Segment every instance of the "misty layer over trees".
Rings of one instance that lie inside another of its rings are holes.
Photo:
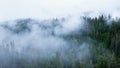
[[[0,25],[0,68],[119,68],[120,66],[120,19],[118,18],[114,18],[114,19],[109,16],[105,16],[101,15],[102,16],[92,18],[88,17],[71,17],[55,19],[45,20],[39,21],[41,20],[25,19],[20,19],[12,21],[1,22]]]

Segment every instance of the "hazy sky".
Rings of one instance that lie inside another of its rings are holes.
[[[109,13],[113,13],[117,15],[118,15],[118,14],[120,10],[120,0],[0,0],[0,21],[9,20],[20,18],[29,18],[42,19],[46,18],[44,19],[56,17],[61,17],[74,14],[78,14],[82,12],[100,12]]]

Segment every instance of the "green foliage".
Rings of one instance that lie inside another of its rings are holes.
[[[108,25],[107,23],[107,17],[104,17],[103,15],[98,18],[92,18],[94,19],[88,18],[86,18],[84,19],[88,22],[90,31],[88,32],[84,32],[86,33],[86,37],[87,36],[94,40],[95,41],[94,44],[95,46],[92,48],[94,49],[93,54],[93,61],[95,65],[95,68],[119,68],[120,66],[120,60],[119,62],[120,56],[120,20],[114,21],[116,20],[112,20]],[[110,52],[110,56],[109,54],[108,56],[107,54]],[[110,19],[110,18],[108,19],[109,21]],[[113,55],[111,55],[111,54],[115,54]],[[115,57],[110,57],[113,56]]]
[[[112,24],[107,24],[107,21],[105,17],[101,16],[98,18],[92,18],[94,19],[88,18],[87,21],[90,27],[90,32],[86,34],[89,36],[89,37],[98,42],[106,44],[103,46],[107,48],[110,49],[110,51],[115,53],[116,56],[120,56],[120,20],[116,21],[113,20],[111,23]]]

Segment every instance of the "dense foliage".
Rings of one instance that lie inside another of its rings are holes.
[[[88,28],[89,26],[89,32],[85,32],[86,36],[90,37],[90,38],[96,42],[94,42],[95,48],[92,49],[99,49],[95,51],[99,51],[94,54],[98,56],[95,58],[94,58],[93,62],[94,60],[94,64],[95,68],[119,68],[120,66],[120,19],[115,20],[110,18],[111,17],[105,17],[102,15],[103,16],[99,16],[99,18],[85,18],[85,19],[89,25]],[[102,54],[103,53],[107,52],[105,51],[102,52],[102,49],[104,49],[110,52],[110,55],[107,56],[108,53],[104,54]],[[102,53],[100,54],[98,54],[100,52]]]

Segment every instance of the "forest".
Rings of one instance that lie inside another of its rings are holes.
[[[68,42],[70,42],[69,44],[72,46],[70,47],[75,49],[72,49],[77,51],[77,48],[81,46],[82,43],[87,43],[89,50],[90,56],[85,56],[88,58],[77,60],[74,56],[77,54],[75,53],[67,52],[71,54],[69,56],[68,54],[69,60],[70,61],[66,61],[61,57],[61,53],[57,52],[56,51],[56,55],[50,59],[43,59],[45,60],[37,59],[33,60],[29,59],[29,60],[23,57],[19,59],[16,59],[12,60],[11,58],[11,62],[8,64],[4,66],[5,65],[0,64],[0,68],[120,68],[120,20],[119,18],[113,19],[112,20],[111,16],[107,16],[101,15],[101,16],[93,18],[87,17],[83,17],[84,23],[84,29],[82,29],[78,30],[75,34],[74,32],[69,34],[70,35],[62,35],[58,37],[60,37]],[[20,24],[23,21],[19,21],[19,24],[18,23],[17,27],[13,32],[17,34],[25,31],[30,32],[31,30],[26,25],[31,21],[24,21],[24,23],[22,24]],[[3,26],[2,24],[2,27],[8,29],[6,30],[11,30],[13,29],[7,26]],[[55,22],[54,23],[60,20],[58,19],[56,19],[51,22]],[[12,43],[8,44],[12,47],[12,44],[14,47],[14,43],[10,42]],[[50,33],[54,36],[57,36],[53,33],[55,32]],[[48,27],[42,27],[45,29]],[[70,43],[72,42],[74,42],[74,43]],[[32,56],[32,53],[31,54]],[[72,56],[74,57],[71,57]]]

